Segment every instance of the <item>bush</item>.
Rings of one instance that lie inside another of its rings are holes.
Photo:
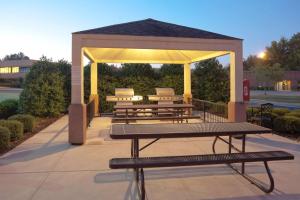
[[[10,131],[10,140],[13,141],[20,139],[23,137],[23,124],[21,122],[14,120],[0,120],[0,126],[8,128]]]
[[[43,58],[32,66],[30,71],[27,75],[24,83],[25,87],[20,96],[20,109],[23,113],[27,113],[36,116],[40,116],[44,117],[49,116],[57,116],[61,113],[65,111],[66,104],[64,94],[64,83],[63,76],[58,67],[58,64],[46,59],[47,58]]]
[[[9,148],[10,144],[10,132],[8,128],[4,127],[1,127],[0,125],[0,150],[3,150]]]
[[[274,113],[278,115],[279,116],[283,116],[291,111],[287,110],[289,109],[281,108],[275,108],[271,111]]]
[[[1,119],[5,119],[12,115],[16,114],[18,110],[19,103],[18,100],[12,99],[8,99],[3,101],[0,103],[0,117]]]
[[[24,114],[16,114],[18,115],[14,115],[8,118],[10,120],[16,120],[22,123],[24,127],[24,131],[25,133],[28,132],[32,132],[32,131],[35,126],[35,119],[32,115]]]
[[[291,116],[284,116],[282,117],[277,117],[274,121],[274,130],[279,131],[277,132],[292,133],[300,133],[300,118],[295,117]]]

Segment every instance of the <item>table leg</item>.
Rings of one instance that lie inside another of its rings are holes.
[[[135,138],[134,140],[133,138],[133,156],[134,158],[138,158],[139,156],[139,140]],[[138,184],[139,180],[139,168],[135,168],[137,169],[133,169],[135,170],[135,175],[136,181]]]
[[[128,124],[128,109],[126,109],[126,124]]]
[[[243,134],[242,141],[242,153],[245,153],[246,137],[246,134]],[[245,172],[245,164],[246,163],[242,162],[242,168],[241,173],[244,174]]]
[[[131,156],[133,159],[134,155],[134,146],[133,148],[134,144],[134,140],[132,138],[131,143]]]
[[[229,148],[228,151],[230,155],[232,151],[232,136],[230,134],[229,139]]]

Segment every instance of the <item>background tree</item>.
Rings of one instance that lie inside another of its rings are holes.
[[[71,64],[68,62],[64,60],[59,60],[57,64],[56,64],[61,75],[63,80],[63,88],[64,102],[65,111],[67,111],[68,107],[71,102]]]
[[[160,69],[160,72],[159,72],[161,76],[179,75],[183,75],[183,65],[179,64],[163,64]]]
[[[280,64],[277,63],[272,66],[257,66],[252,68],[251,70],[252,72],[255,76],[257,82],[263,83],[264,88],[265,92],[265,95],[268,93],[266,92],[268,87],[273,88],[274,88],[276,82],[282,80],[284,74],[284,70],[281,68]]]
[[[265,60],[257,57],[258,56],[253,55],[249,55],[247,59],[243,61],[244,71],[250,71],[252,67],[264,65],[265,64]]]
[[[228,70],[221,65],[218,60],[214,58],[215,59],[211,59],[201,62],[197,63],[194,70],[192,74],[193,76],[192,92],[195,98],[217,102],[219,101],[226,102],[229,100],[229,83],[228,78],[229,80]]]
[[[50,60],[44,57],[42,59],[33,65],[30,71],[27,75],[25,81],[24,88],[20,96],[20,108],[23,113],[28,113],[36,116],[40,116],[44,117],[49,116],[56,116],[65,110],[64,92],[63,88],[64,86],[63,77],[59,70],[56,63],[54,63]]]
[[[140,76],[141,77],[147,76],[148,77],[154,77],[155,73],[155,72],[150,64],[122,64],[121,73],[122,71],[121,75],[125,77],[132,77],[132,76],[136,77]]]
[[[2,59],[5,60],[29,60],[29,57],[24,54],[23,52],[18,52],[20,53],[7,55]]]
[[[244,62],[244,70],[248,70],[252,67],[262,66],[267,65],[272,67],[276,64],[279,64],[281,68],[282,68],[287,71],[288,70],[300,70],[300,33],[296,33],[289,39],[287,39],[283,37],[278,41],[272,41],[270,46],[266,46],[266,54],[265,58],[261,59],[254,55],[250,55]]]

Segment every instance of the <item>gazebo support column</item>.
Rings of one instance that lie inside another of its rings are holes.
[[[191,93],[191,70],[190,65],[189,63],[185,63],[184,66],[184,92],[183,96],[184,100],[184,103],[191,103],[192,94]]]
[[[83,75],[82,50],[80,46],[80,40],[73,36],[72,41],[72,58],[71,81],[71,104],[69,107],[69,142],[72,144],[84,144],[86,139],[86,106],[83,99],[84,94],[83,85]]]
[[[94,114],[97,115],[98,115],[99,109],[99,98],[97,88],[99,87],[97,86],[98,76],[97,64],[98,63],[94,62],[91,64],[90,75],[90,82],[91,80],[90,87],[90,95],[89,99],[90,101],[93,100],[95,101]]]
[[[230,101],[228,104],[228,120],[231,122],[242,122],[246,121],[246,112],[245,105],[243,101],[243,73],[242,52],[242,48],[239,48],[238,51],[232,52],[230,54]]]

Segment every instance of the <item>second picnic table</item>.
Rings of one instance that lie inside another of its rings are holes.
[[[130,119],[131,120],[155,120],[164,119],[177,120],[182,122],[184,118],[185,120],[189,119],[200,118],[191,115],[190,109],[194,108],[195,107],[191,104],[138,104],[134,105],[115,105],[114,108],[114,120],[125,120],[126,124],[128,124]],[[168,116],[158,116],[164,114],[172,114]],[[118,115],[122,115],[125,117],[118,117]],[[151,114],[151,116],[146,116],[146,114]],[[142,114],[144,114],[142,116],[138,116]],[[187,114],[184,113],[187,112]]]

